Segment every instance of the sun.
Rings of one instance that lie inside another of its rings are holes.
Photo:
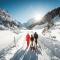
[[[37,13],[34,15],[34,19],[37,21],[41,20],[42,18],[42,14]]]

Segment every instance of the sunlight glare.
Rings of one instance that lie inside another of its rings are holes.
[[[34,19],[37,21],[41,20],[42,19],[42,15],[38,13],[37,13],[34,15]]]

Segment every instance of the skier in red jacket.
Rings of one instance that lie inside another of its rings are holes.
[[[30,39],[30,37],[29,32],[26,36],[27,45],[27,49],[29,47]]]

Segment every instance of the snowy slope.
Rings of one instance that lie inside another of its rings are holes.
[[[42,29],[47,26],[47,23],[41,25],[37,25],[32,28],[33,30]]]
[[[42,31],[43,29],[40,30],[21,30],[20,33],[20,35],[19,33],[16,37],[15,35],[16,39],[15,37],[16,41],[16,47],[11,48],[4,56],[4,58],[3,56],[0,60],[3,60],[1,59],[6,60],[57,60],[55,59],[60,60],[60,41],[55,40],[50,38],[46,35],[45,37],[42,33]],[[39,37],[38,40],[38,51],[37,52],[33,52],[29,49],[30,48],[26,49],[26,42],[25,37],[27,33],[32,34],[35,32],[37,32],[39,36],[37,37]],[[47,36],[47,37],[46,38],[46,36]]]
[[[38,43],[38,46],[42,46],[38,48],[39,51],[36,52],[37,53],[30,51],[29,47],[28,49],[26,49],[26,40],[25,40],[25,36],[27,33],[33,34],[35,32],[34,30],[27,30],[27,31],[25,30],[20,31],[23,32],[18,35],[18,38],[16,38],[17,41],[16,41],[17,43],[16,43],[16,47],[12,48],[5,54],[5,56],[1,58],[1,60],[3,59],[3,60],[10,60],[11,59],[11,60],[40,60],[41,59],[41,60],[50,60],[50,56],[49,55],[47,55],[46,50],[43,44],[40,42],[40,39],[38,39],[39,41],[38,41],[39,43]],[[40,31],[39,30],[38,31],[36,30],[37,33],[39,34],[40,37],[40,35],[42,30]],[[18,39],[18,40],[17,39]]]
[[[13,16],[9,15],[11,14],[9,13],[5,10],[0,8],[0,30],[9,29],[13,30],[16,29],[24,29],[22,27],[24,26],[18,21],[11,17]],[[3,28],[3,26],[4,26],[4,27]]]
[[[44,33],[45,35],[43,36],[53,39],[60,41],[60,17],[58,16],[56,16],[53,20],[54,24],[55,25],[51,27],[48,31]]]
[[[2,50],[2,49],[7,47],[9,45],[14,41],[14,36],[16,36],[16,34],[11,31],[7,30],[6,30],[1,31],[0,29],[0,50]]]

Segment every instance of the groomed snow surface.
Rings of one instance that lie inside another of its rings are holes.
[[[0,56],[0,60],[60,60],[60,45],[59,36],[60,38],[59,34],[58,32],[59,32],[60,32],[59,30],[57,33],[57,29],[56,32],[54,29],[54,33],[52,29],[51,33],[46,33],[46,35],[42,35],[42,29],[39,30],[20,30],[20,33],[18,34],[16,34],[11,31],[8,30],[4,31],[6,30],[0,31],[0,52],[1,50]],[[26,46],[27,47],[25,38],[27,33],[31,34],[29,35],[34,34],[34,32],[37,32],[39,36],[38,41],[38,50],[36,52],[32,51],[28,48],[27,50]],[[50,36],[54,36],[53,35],[57,37],[55,38],[54,38]],[[11,45],[14,45],[12,48]],[[1,52],[5,51],[4,52],[4,53]],[[58,34],[55,34],[56,33]]]

